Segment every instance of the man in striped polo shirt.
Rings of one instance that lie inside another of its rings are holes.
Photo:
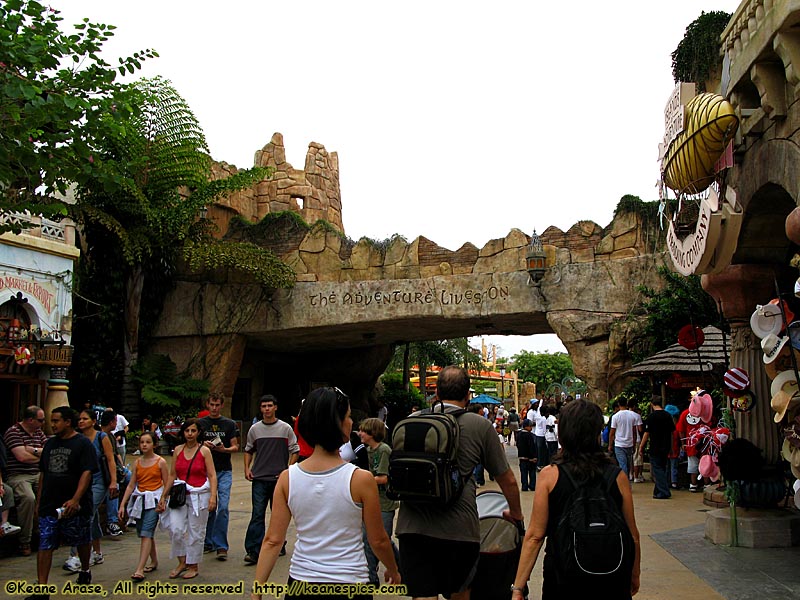
[[[278,420],[276,414],[278,402],[273,395],[264,395],[260,400],[262,420],[252,426],[248,432],[244,456],[244,465],[245,477],[252,482],[252,513],[245,539],[245,563],[252,564],[257,563],[260,549],[265,533],[265,516],[267,504],[271,504],[277,481],[281,472],[297,461],[299,450],[298,442],[292,427],[284,421]],[[285,555],[285,542],[280,554]]]

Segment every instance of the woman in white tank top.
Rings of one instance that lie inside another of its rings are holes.
[[[362,522],[366,527],[368,540],[375,554],[386,567],[386,582],[400,584],[400,577],[389,539],[383,527],[377,488],[372,474],[342,460],[338,451],[341,444],[349,439],[352,423],[348,398],[337,388],[320,388],[311,392],[303,404],[298,420],[298,428],[301,435],[314,449],[312,455],[303,462],[291,466],[280,475],[274,494],[271,520],[259,555],[252,598],[260,600],[263,592],[274,594],[274,590],[258,587],[269,579],[283,544],[291,516],[295,521],[297,537],[290,564],[288,588],[285,598],[300,599],[372,599],[362,537]],[[338,589],[339,594],[329,593],[324,584],[353,585],[349,590]]]

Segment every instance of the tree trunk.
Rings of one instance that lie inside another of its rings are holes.
[[[403,371],[402,375],[403,377],[402,381],[403,387],[408,392],[410,388],[410,344],[407,342],[405,345],[403,357]]]
[[[124,311],[125,331],[125,338],[123,342],[123,377],[121,389],[121,411],[130,420],[141,416],[141,407],[138,388],[132,378],[132,368],[138,359],[138,344],[139,320],[144,279],[142,266],[134,266],[131,271],[126,281],[126,299]]]

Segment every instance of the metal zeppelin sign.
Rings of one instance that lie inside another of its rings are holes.
[[[694,85],[679,83],[671,95],[665,109],[665,134],[659,149],[662,177],[661,193],[662,203],[666,202],[666,187],[673,189],[684,205],[699,194],[705,192],[706,196],[699,200],[699,210],[693,231],[681,239],[674,218],[670,220],[666,241],[669,254],[676,270],[684,275],[718,272],[728,265],[736,248],[742,220],[742,211],[737,202],[735,190],[730,187],[724,188],[724,198],[720,199],[716,189],[709,186],[719,171],[731,165],[732,161],[720,159],[733,151],[729,143],[739,123],[732,113],[733,109],[724,98],[711,94],[695,95]]]

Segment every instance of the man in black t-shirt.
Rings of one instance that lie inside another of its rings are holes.
[[[645,430],[638,451],[640,456],[648,440],[650,444],[649,454],[651,470],[655,483],[653,498],[658,499],[666,499],[672,496],[669,488],[668,465],[668,456],[672,442],[672,433],[675,427],[672,417],[663,408],[663,398],[654,395],[651,399],[651,412],[644,423]]]
[[[209,415],[198,420],[203,432],[204,445],[210,449],[216,471],[218,496],[216,511],[209,511],[204,548],[206,552],[216,551],[217,560],[226,560],[229,547],[227,535],[229,519],[229,505],[232,483],[232,469],[231,454],[239,451],[240,432],[232,419],[222,416],[221,411],[226,397],[220,392],[211,392],[206,404]]]
[[[77,415],[68,405],[54,409],[51,413],[51,424],[54,436],[47,441],[43,449],[39,466],[40,473],[36,511],[38,515],[40,538],[37,563],[38,579],[39,584],[47,584],[53,552],[60,544],[77,546],[82,567],[77,580],[78,584],[91,584],[90,560],[91,544],[90,524],[94,508],[90,489],[93,472],[98,470],[96,454],[92,443],[85,437],[76,433]],[[49,594],[35,594],[25,599],[39,600],[49,598]]]

